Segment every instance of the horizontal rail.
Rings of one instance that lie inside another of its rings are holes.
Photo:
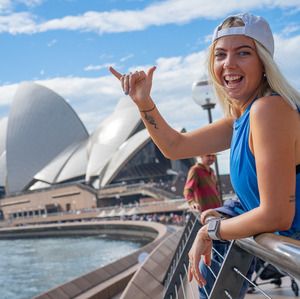
[[[275,266],[280,271],[289,275],[293,278],[300,280],[300,241],[272,233],[265,233],[254,237],[236,240],[234,243],[237,251],[243,252],[259,258]],[[180,241],[179,251],[178,248],[175,253],[170,267],[167,272],[167,278],[164,283],[164,294],[163,298],[167,299],[172,298],[186,299],[185,293],[188,289],[186,284],[182,282],[185,277],[187,264],[187,252],[191,245],[194,239],[194,235],[198,230],[201,225],[196,216],[192,214],[186,228],[198,222],[198,226],[194,225],[189,230],[188,236],[182,240],[185,244]],[[210,294],[204,289],[208,298],[220,298],[220,294],[226,292],[227,298],[235,298],[230,295],[236,287],[236,279],[230,279],[230,275],[239,275],[250,282],[245,275],[247,274],[247,269],[240,271],[240,267],[243,267],[244,261],[242,263],[238,262],[233,258],[229,258],[227,264],[227,268],[222,265],[223,269],[219,273],[212,293]],[[271,298],[266,293],[257,286],[255,286],[260,293],[267,298]],[[224,277],[229,278],[229,284],[224,291]],[[222,271],[223,279],[219,280]],[[230,249],[225,256],[229,255]],[[231,273],[232,270],[237,273]],[[178,280],[182,281],[180,284]]]
[[[296,279],[300,280],[300,241],[286,237],[273,234],[269,233],[265,233],[252,238],[241,239],[236,241],[237,245],[249,253],[262,259],[265,261],[270,263],[277,267],[282,271],[286,272]]]

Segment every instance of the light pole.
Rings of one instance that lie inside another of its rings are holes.
[[[216,103],[212,99],[212,92],[211,87],[209,83],[205,78],[204,80],[198,81],[194,83],[193,82],[192,91],[192,96],[195,102],[199,105],[205,110],[207,110],[209,123],[213,122],[211,110],[215,107]],[[222,189],[220,177],[219,173],[218,160],[216,155],[215,166],[217,179],[217,183],[219,188],[220,194],[221,200],[222,198]]]

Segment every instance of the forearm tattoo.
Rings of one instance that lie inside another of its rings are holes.
[[[289,202],[292,203],[294,203],[296,198],[295,199],[295,195],[291,195],[289,198]]]
[[[158,129],[157,123],[156,122],[154,118],[155,117],[153,117],[150,115],[146,113],[144,113],[145,120],[150,124],[153,125],[155,129]]]

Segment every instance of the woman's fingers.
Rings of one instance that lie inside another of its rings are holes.
[[[109,67],[109,70],[121,83],[122,88],[125,94],[125,95],[129,95],[132,97],[136,95],[137,89],[138,87],[139,89],[138,91],[143,93],[143,97],[147,97],[147,93],[149,93],[151,88],[152,82],[153,74],[156,68],[155,66],[148,69],[147,74],[143,71],[137,71],[133,73],[125,74],[123,75],[112,67]]]
[[[201,273],[200,272],[198,265],[197,267],[195,267],[193,268],[194,274],[194,276],[198,284],[201,288],[204,287],[205,283],[206,285],[206,282]]]
[[[109,70],[117,79],[121,80],[122,74],[117,71],[112,67],[110,65]]]
[[[131,74],[127,74],[129,75],[125,75],[121,77],[122,79],[122,84],[123,90],[126,96],[127,95],[129,94],[130,86],[130,78]]]
[[[201,213],[200,220],[203,225],[207,222],[206,221],[207,217],[211,216],[216,217],[221,217],[221,214],[216,211],[213,209],[208,209]]]
[[[188,281],[191,282],[193,278],[192,267],[191,263],[189,261],[188,272]]]
[[[146,77],[146,75],[144,71],[137,71],[133,73],[132,73],[129,78],[129,92],[131,93],[135,93],[135,87],[137,83],[145,79]]]
[[[206,254],[208,255],[205,255],[203,259],[204,263],[208,266],[211,266],[211,254]]]
[[[209,209],[201,213],[200,218],[201,223],[204,225],[205,223],[206,218],[211,215],[212,211],[212,209]]]
[[[194,263],[191,259],[189,262],[188,273],[188,281],[191,282],[194,277],[196,281],[199,286],[202,287],[207,283],[200,272],[199,267],[199,261],[198,263]]]
[[[145,79],[145,77],[148,76],[152,79],[153,75],[153,71],[154,72],[156,68],[155,66],[150,68],[147,72],[147,75],[146,74],[144,71],[137,71],[133,73],[126,74],[124,75],[119,72],[116,70],[111,66],[110,65],[109,70],[115,77],[121,81],[124,78],[128,76],[129,76],[131,80],[139,81],[143,79]]]

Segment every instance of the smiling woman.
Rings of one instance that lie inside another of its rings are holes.
[[[212,286],[209,272],[205,267],[213,262],[216,272],[220,265],[210,257],[214,241],[239,239],[267,232],[275,232],[298,240],[300,233],[300,174],[297,170],[300,163],[300,122],[299,118],[300,94],[290,86],[278,69],[273,59],[274,49],[273,35],[269,26],[264,18],[247,13],[227,17],[215,30],[209,52],[209,74],[217,95],[225,110],[225,116],[221,120],[189,133],[180,133],[170,127],[160,114],[151,95],[153,77],[156,68],[152,67],[147,70],[123,74],[110,67],[111,73],[119,80],[124,93],[129,95],[139,110],[142,118],[153,140],[167,158],[180,159],[218,152],[230,148],[230,175],[235,191],[241,202],[244,213],[230,219],[224,219],[212,209],[204,212],[201,218],[203,226],[198,233],[189,254],[190,265],[189,270],[189,280],[195,279],[201,288],[200,298],[206,298]],[[239,298],[243,298],[248,287],[245,283]],[[206,292],[203,288],[207,282]],[[206,219],[211,219],[207,225]]]

